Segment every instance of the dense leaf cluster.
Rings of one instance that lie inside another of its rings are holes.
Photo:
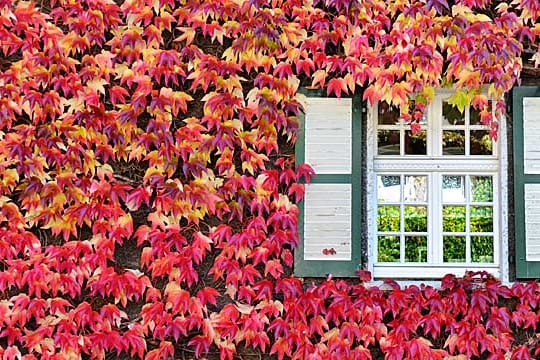
[[[298,242],[296,204],[303,197],[302,181],[313,173],[308,166],[295,167],[290,150],[295,142],[302,99],[297,91],[300,85],[323,87],[337,96],[364,88],[364,99],[383,100],[401,107],[416,119],[437,88],[451,84],[458,90],[453,100],[459,107],[469,103],[482,110],[483,119],[496,130],[479,87],[489,83],[489,95],[499,99],[519,79],[523,42],[536,51],[540,33],[538,1],[517,0],[509,4],[485,0],[435,1],[403,0],[248,1],[148,0],[56,0],[40,2],[0,0],[0,315],[0,353],[3,359],[51,359],[104,358],[108,355],[153,359],[213,353],[226,360],[249,348],[295,358],[368,358],[379,349],[390,357],[439,358],[447,353],[474,356],[487,352],[498,354],[511,349],[514,326],[534,329],[539,296],[536,284],[505,288],[492,281],[475,290],[459,285],[439,292],[430,288],[397,290],[389,294],[377,289],[330,280],[309,287],[291,276],[292,251]],[[515,318],[497,304],[506,295],[517,302]],[[408,97],[415,97],[416,109],[407,109]]]

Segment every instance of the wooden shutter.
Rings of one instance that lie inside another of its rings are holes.
[[[516,277],[521,278],[540,278],[540,87],[520,87],[513,90],[513,112],[514,176],[515,226],[516,256]]]
[[[296,160],[298,164],[307,163],[314,168],[316,175],[306,187],[305,197],[300,206],[299,223],[300,245],[296,250],[294,272],[296,276],[309,277],[318,277],[330,274],[337,277],[354,276],[360,264],[361,216],[361,103],[360,97],[338,98],[324,97],[321,92],[309,91],[307,95],[306,111],[300,119],[301,125],[299,136],[296,146]]]

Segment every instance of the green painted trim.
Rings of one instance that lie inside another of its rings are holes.
[[[328,96],[325,90],[323,89],[310,89],[303,87],[302,87],[298,89],[299,93],[303,94],[308,97],[335,97],[335,96],[332,92],[332,95]]]
[[[347,184],[352,182],[353,176],[352,174],[322,174],[318,175],[312,176],[310,183],[331,184],[342,184],[347,183]]]
[[[514,171],[514,192],[515,224],[516,278],[540,278],[540,262],[526,261],[525,212],[524,187],[526,183],[540,183],[540,175],[524,173],[523,108],[523,98],[528,97],[540,97],[540,87],[533,86],[518,87],[513,89],[513,141]]]
[[[304,202],[299,204],[298,228],[300,242],[294,253],[295,257],[294,274],[299,277],[325,277],[330,274],[335,277],[356,277],[356,271],[360,266],[361,258],[362,212],[361,200],[362,192],[361,176],[362,172],[361,166],[362,162],[362,134],[361,130],[362,124],[362,101],[360,95],[353,95],[352,100],[352,174],[322,174],[312,177],[311,183],[341,184],[346,183],[352,183],[352,216],[353,220],[351,235],[351,251],[352,257],[350,261],[342,261],[332,260],[325,261],[303,260],[304,246],[303,242],[304,234],[303,222],[304,218]],[[295,148],[295,154],[296,164],[303,164],[305,160],[305,115],[300,113],[299,118],[300,124],[298,137]],[[309,97],[327,97],[326,93],[322,90],[315,90],[301,89],[300,92]]]
[[[362,213],[362,125],[362,109],[363,107],[361,95],[353,96],[352,103],[353,101],[352,119],[353,123],[352,132],[352,206],[352,258],[350,271],[354,271],[354,275],[356,275],[356,270],[360,269],[361,261],[362,227],[363,222]]]
[[[295,143],[295,164],[298,165],[305,163],[305,113],[301,112],[298,116],[299,123],[299,127],[297,139]]]

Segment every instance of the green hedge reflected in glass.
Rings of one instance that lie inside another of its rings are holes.
[[[378,225],[377,230],[380,232],[400,232],[400,206],[378,206]]]
[[[376,259],[380,262],[400,262],[400,240],[399,236],[378,236],[378,259]]]
[[[493,202],[493,180],[491,176],[471,176],[471,193],[473,202]]]
[[[443,236],[443,262],[466,262],[466,236]]]
[[[493,208],[490,206],[471,206],[470,211],[470,232],[493,232]]]
[[[405,262],[427,262],[427,236],[405,236]]]
[[[443,232],[466,232],[466,206],[443,206]]]
[[[405,221],[404,228],[406,232],[427,232],[427,222],[428,214],[427,207],[423,206],[404,206],[404,215]]]
[[[493,237],[489,236],[471,236],[471,250],[472,262],[492,263],[494,260]]]

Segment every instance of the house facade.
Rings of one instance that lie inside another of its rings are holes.
[[[301,120],[301,129],[296,148],[296,162],[311,164],[316,174],[306,186],[305,198],[300,210],[299,227],[301,245],[296,252],[295,274],[299,276],[354,276],[358,269],[369,270],[375,279],[438,279],[449,273],[460,275],[469,270],[486,271],[505,281],[538,277],[540,273],[540,161],[538,141],[540,110],[540,89],[534,86],[515,87],[508,102],[512,105],[504,118],[496,119],[499,125],[496,136],[490,135],[490,126],[483,124],[479,111],[469,107],[460,109],[449,102],[453,90],[439,90],[416,127],[401,119],[399,110],[383,102],[372,105],[362,101],[362,95],[342,98],[332,98],[319,91],[306,90],[306,108]]]

